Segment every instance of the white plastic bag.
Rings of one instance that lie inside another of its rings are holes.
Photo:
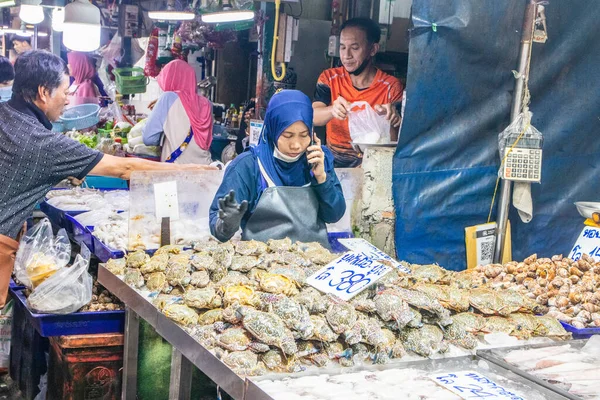
[[[348,115],[349,130],[351,138],[354,143],[369,144],[386,143],[390,143],[390,121],[386,119],[385,115],[380,115],[365,101],[354,102],[350,106],[350,111]]]
[[[93,283],[91,275],[88,272],[90,257],[90,252],[86,246],[82,246],[81,253],[76,258],[72,266],[63,268],[34,289],[27,301],[30,308],[37,313],[56,314],[67,314],[75,312],[91,301],[92,297],[92,287]]]
[[[13,314],[13,302],[11,299],[6,306],[0,311],[0,373],[8,371],[9,365],[10,355],[11,333]]]
[[[49,220],[45,218],[28,231],[21,240],[16,256],[14,271],[18,280],[30,289],[35,288],[59,270],[68,264],[71,256],[71,246],[67,235],[64,229],[59,230],[55,237]]]

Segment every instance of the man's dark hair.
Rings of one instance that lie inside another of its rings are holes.
[[[59,57],[49,52],[42,50],[31,50],[21,55],[17,60],[15,64],[15,77],[13,85],[13,95],[21,96],[27,101],[32,102],[36,100],[39,86],[46,88],[52,92],[60,86],[64,78],[64,74],[69,75],[67,64]]]
[[[379,42],[381,38],[381,29],[378,23],[368,18],[352,18],[343,23],[341,27],[340,32],[347,28],[351,28],[352,27],[357,28],[365,32],[369,44],[374,44]]]
[[[26,42],[31,45],[31,37],[27,36],[24,36],[14,35],[11,40],[11,42],[15,41]]]
[[[0,56],[0,84],[8,82],[14,80],[15,75],[14,73],[14,69],[9,59],[5,57]]]

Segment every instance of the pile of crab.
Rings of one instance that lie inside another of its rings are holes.
[[[297,372],[309,365],[325,366],[333,361],[348,367],[362,362],[384,363],[412,352],[426,358],[447,351],[450,343],[466,349],[475,349],[484,333],[502,332],[521,338],[547,336],[559,339],[570,336],[555,319],[533,316],[540,311],[538,304],[514,291],[504,293],[483,287],[472,289],[472,282],[465,288],[465,279],[454,281],[455,274],[435,265],[408,265],[413,273],[405,274],[395,270],[348,302],[323,294],[305,283],[308,277],[338,257],[316,243],[293,243],[285,239],[267,242],[244,241],[234,244],[209,241],[196,244],[193,250],[184,250],[178,246],[163,246],[151,257],[142,251],[131,253],[124,259],[110,261],[106,267],[132,287],[151,291],[154,305],[168,317],[185,327],[188,333],[240,375],[256,375],[268,372]]]

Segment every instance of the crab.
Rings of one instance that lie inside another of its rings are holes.
[[[504,304],[506,304],[507,312],[513,313],[516,312],[541,314],[547,311],[544,307],[540,305],[533,300],[521,294],[514,290],[507,290],[502,292],[501,297]]]
[[[177,263],[175,264],[169,264],[165,272],[168,281],[170,285],[175,286],[179,286],[184,287],[190,284],[191,278],[189,267],[185,265]]]
[[[135,269],[129,268],[125,270],[124,278],[124,282],[128,285],[135,288],[141,288],[144,284],[144,278],[139,270],[140,269]]]
[[[242,256],[234,255],[232,261],[231,265],[229,268],[234,271],[247,272],[253,268],[259,265],[262,261],[259,257],[255,256]]]
[[[370,298],[371,294],[367,289],[354,297],[351,301],[351,303],[357,311],[369,313],[374,313],[377,311],[376,306],[374,301]]]
[[[236,285],[222,288],[223,296],[223,301],[225,306],[236,305],[248,305],[254,307],[259,306],[261,302],[260,298],[252,287],[245,285]]]
[[[264,364],[258,361],[258,356],[254,353],[248,350],[243,351],[237,351],[228,353],[222,357],[223,363],[230,367],[236,374],[244,376],[250,376],[261,375],[266,372],[266,368]]]
[[[257,256],[267,252],[268,247],[265,243],[253,240],[248,241],[241,241],[236,244],[235,249],[236,253],[240,255],[250,256],[251,255],[255,255]]]
[[[279,274],[275,274],[267,272],[262,272],[257,275],[258,282],[259,284],[259,288],[264,291],[275,294],[284,294],[288,296],[292,296],[299,293],[298,288],[298,283],[291,279],[286,276]]]
[[[190,283],[191,285],[199,288],[203,288],[207,286],[210,282],[210,277],[207,271],[205,270],[200,270],[192,273],[190,279]]]
[[[369,318],[358,320],[353,327],[353,328],[345,333],[345,340],[348,345],[353,345],[361,342],[375,347],[377,349],[382,349],[387,342],[387,340],[381,328],[377,322]]]
[[[173,287],[170,287],[167,281],[166,276],[163,272],[152,272],[147,278],[146,283],[146,287],[151,291],[156,291],[164,293],[169,293]]]
[[[494,332],[505,333],[512,336],[514,332],[517,331],[517,327],[514,321],[510,319],[505,317],[495,316],[490,316],[485,318],[485,329],[490,332]]]
[[[407,303],[412,306],[435,314],[439,318],[439,322],[443,327],[451,323],[449,311],[444,308],[436,299],[424,293],[408,289],[398,288],[393,290],[394,293]]]
[[[546,327],[548,331],[545,336],[553,339],[562,340],[568,340],[572,338],[572,334],[566,331],[559,321],[552,317],[548,317],[542,316],[544,317],[536,317],[537,321]]]
[[[239,307],[238,312],[242,317],[243,326],[255,337],[261,342],[270,345],[278,347],[287,355],[291,355],[297,353],[297,347],[291,331],[287,328],[282,320],[276,315],[264,312],[258,311],[248,307]]]
[[[211,287],[200,289],[192,289],[187,291],[184,295],[184,302],[187,306],[192,307],[198,309],[212,309],[221,307],[222,303],[221,297],[216,293],[215,289]]]
[[[209,349],[216,347],[217,343],[216,335],[215,331],[211,325],[204,326],[192,325],[194,326],[184,327],[184,328],[188,333],[192,337],[206,348]]]
[[[513,336],[523,339],[527,339],[533,336],[544,336],[549,333],[549,329],[544,322],[539,320],[539,317],[534,316],[530,314],[514,313],[509,316],[509,319],[515,323],[517,328],[515,332],[513,332]]]
[[[223,309],[219,308],[214,308],[216,309],[209,310],[200,315],[198,320],[198,324],[201,325],[211,325],[215,323],[215,322],[219,322],[223,321]]]
[[[180,304],[171,304],[164,307],[162,311],[168,318],[174,321],[179,324],[187,326],[190,325],[196,325],[198,322],[198,314],[191,308],[186,305]]]
[[[317,289],[310,287],[304,287],[298,295],[294,296],[294,300],[305,307],[306,307],[309,312],[313,314],[318,314],[326,312],[330,304],[330,299],[326,296],[322,295]]]
[[[220,281],[227,276],[228,272],[227,268],[223,267],[220,267],[215,270],[211,272],[210,273],[210,277],[211,281],[215,282],[219,282]]]
[[[150,258],[148,254],[141,250],[139,250],[134,252],[127,255],[126,258],[126,266],[129,268],[139,268],[147,262]]]
[[[217,270],[218,266],[213,257],[206,253],[197,253],[190,257],[190,262],[192,266],[197,270],[203,270],[212,271]]]
[[[126,259],[124,258],[121,258],[117,259],[109,259],[107,263],[106,264],[106,269],[112,273],[112,274],[120,276],[125,274],[126,263]]]
[[[242,351],[246,350],[252,341],[252,337],[245,329],[238,327],[232,327],[227,329],[217,336],[217,344],[221,347],[227,350],[232,351]]]
[[[150,260],[140,267],[140,272],[145,275],[155,272],[165,272],[169,259],[169,255],[166,253],[159,254],[155,253],[150,259]]]
[[[472,329],[469,324],[470,318],[461,318],[462,314],[458,314],[452,318],[452,324],[445,327],[444,338],[454,344],[467,349],[472,349],[476,348],[478,343],[476,338],[470,330]],[[485,320],[483,320],[483,325],[485,324]],[[462,313],[466,315],[470,313]]]
[[[429,357],[438,352],[443,353],[448,350],[448,346],[444,339],[444,335],[441,329],[437,326],[425,324],[421,329],[408,328],[401,333],[401,334],[404,345],[406,349],[424,357]]]
[[[470,306],[468,293],[456,287],[424,283],[415,285],[413,289],[426,294],[438,300],[443,307],[458,312],[463,312],[468,310]]]
[[[470,296],[469,300],[472,307],[487,315],[497,315],[506,316],[510,315],[510,311],[511,309],[496,292],[486,288],[477,288],[470,291]]]
[[[468,270],[463,271],[454,273],[452,280],[452,285],[458,288],[463,289],[468,289],[477,288],[483,286],[487,283],[487,278],[482,274],[475,274]]]
[[[332,329],[328,323],[325,318],[319,315],[311,315],[310,318],[312,323],[314,327],[313,335],[311,339],[317,340],[323,342],[333,342],[337,340],[340,334],[335,333]]]
[[[327,321],[335,333],[341,334],[350,330],[356,324],[358,317],[355,309],[351,304],[344,302],[336,302],[331,304],[325,316]]]
[[[422,265],[414,264],[410,265],[411,272],[411,276],[415,279],[422,281],[433,283],[439,283],[441,284],[448,283],[451,276],[450,272],[435,264]]]
[[[283,320],[286,325],[298,338],[306,340],[312,336],[314,328],[309,313],[305,308],[289,297],[269,294],[262,295],[263,301],[262,301],[266,306],[268,312],[273,312]]]
[[[229,242],[224,244],[219,245],[217,249],[212,252],[212,257],[217,266],[210,271],[218,268],[222,269],[226,269],[230,267],[232,263],[233,259],[233,246]]]
[[[182,252],[182,253],[171,255],[168,262],[168,267],[181,266],[190,269],[190,260],[192,256],[191,254],[186,252]]]
[[[152,303],[157,309],[161,311],[167,306],[173,304],[179,304],[183,301],[180,297],[172,296],[174,295],[163,294],[159,294],[153,299]]]
[[[252,286],[253,284],[251,280],[245,275],[239,272],[235,271],[230,271],[221,280],[217,281],[216,285],[220,290],[224,290],[226,287],[239,285],[243,285]]]
[[[295,359],[287,358],[285,356],[280,350],[276,349],[272,349],[265,353],[260,356],[260,359],[270,371],[280,373],[296,373],[305,370]]]
[[[218,241],[214,240],[208,240],[206,241],[201,241],[194,243],[193,248],[195,251],[200,252],[212,252],[218,249],[220,244]]]
[[[294,248],[294,244],[292,242],[290,238],[286,238],[278,240],[272,239],[268,240],[267,245],[268,246],[270,251],[275,252],[279,252],[290,251]]]
[[[456,324],[461,326],[463,330],[464,330],[475,335],[478,335],[490,333],[486,328],[486,321],[484,317],[478,314],[470,312],[464,312],[452,316],[452,320],[453,324]]]
[[[183,246],[177,245],[165,245],[158,249],[155,253],[155,255],[168,254],[178,254],[183,251]]]
[[[305,251],[303,254],[304,257],[314,264],[323,266],[328,264],[339,258],[339,255],[331,253],[325,248],[321,247],[321,249],[317,249]]]
[[[296,266],[276,264],[269,269],[270,273],[282,275],[296,282],[301,286],[306,282],[306,278],[307,276],[305,271],[302,267]]]
[[[274,264],[283,264],[296,267],[308,267],[312,265],[311,261],[304,257],[302,253],[291,251],[287,251],[279,253],[270,253],[265,255],[265,260],[271,267]]]
[[[383,345],[385,349],[387,349],[391,358],[401,358],[406,355],[406,351],[403,344],[402,344],[401,340],[397,339],[395,334],[391,330],[383,328],[385,329],[381,329],[384,339],[385,337],[385,342]]]
[[[397,329],[399,329],[407,325],[414,317],[407,303],[392,290],[385,290],[374,297],[374,301],[377,313],[383,321],[394,321]]]

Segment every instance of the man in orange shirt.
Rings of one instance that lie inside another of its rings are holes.
[[[359,167],[362,162],[362,154],[352,148],[347,118],[351,103],[358,101],[367,101],[379,114],[385,114],[392,126],[391,139],[396,141],[401,120],[397,107],[402,101],[403,86],[398,79],[376,68],[373,64],[373,57],[378,53],[381,29],[375,21],[365,18],[355,18],[347,21],[341,26],[340,47],[340,56],[343,67],[325,70],[319,77],[313,103],[315,125],[320,126],[326,125],[328,147],[334,155],[335,167]]]

